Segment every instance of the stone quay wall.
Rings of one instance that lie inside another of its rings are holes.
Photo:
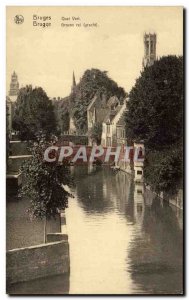
[[[70,265],[69,250],[68,238],[65,234],[57,233],[59,234],[47,234],[47,242],[48,243],[24,248],[20,248],[7,251],[7,255],[6,259],[7,263],[6,269],[7,281],[7,285],[18,282],[26,281],[39,278],[44,277],[55,275],[62,274],[69,272]]]

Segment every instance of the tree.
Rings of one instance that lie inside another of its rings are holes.
[[[31,150],[32,157],[24,162],[21,169],[24,179],[24,183],[21,189],[19,196],[22,197],[28,197],[30,200],[30,208],[27,210],[31,218],[40,218],[44,220],[44,243],[46,240],[46,220],[52,218],[56,216],[59,210],[63,210],[68,207],[68,198],[74,196],[65,189],[65,185],[69,187],[73,184],[69,168],[65,162],[61,165],[56,162],[46,162],[43,157],[46,149],[49,145],[45,139],[45,135],[40,135]],[[52,138],[50,145],[54,145],[55,141],[55,138]]]
[[[65,97],[67,98],[61,98],[63,99],[56,100],[53,102],[56,119],[57,124],[59,132],[62,134],[66,131],[70,130],[69,129],[69,97]]]
[[[96,93],[103,96],[107,100],[112,96],[116,96],[122,101],[126,94],[123,88],[119,87],[116,82],[109,78],[106,71],[101,71],[97,69],[92,69],[90,70],[86,70],[79,83],[74,89],[74,92],[70,96],[70,113],[74,120],[78,132],[85,133],[87,132],[87,110],[88,106]]]
[[[21,139],[24,140],[36,140],[36,134],[41,131],[48,136],[52,133],[56,133],[56,124],[54,110],[52,103],[49,99],[44,90],[39,87],[33,89],[31,85],[20,89],[19,92],[15,107],[15,111],[13,121],[13,128],[18,131]]]
[[[6,102],[6,166],[8,169],[8,161],[10,150],[10,130],[9,125],[10,127],[9,122],[9,114],[10,116],[9,108]]]
[[[150,67],[145,68],[140,77],[136,82],[130,93],[127,105],[128,110],[126,114],[126,133],[128,138],[132,140],[137,139],[144,140],[148,148],[159,148],[173,144],[182,138],[183,106],[183,62],[182,57],[169,56],[163,57],[157,61]]]
[[[182,147],[176,148],[164,149],[160,151],[149,151],[149,153],[146,153],[145,165],[144,170],[144,174],[146,183],[152,187],[152,189],[159,193],[162,191],[166,194],[163,195],[173,195],[177,193],[178,189],[182,187],[183,174],[182,157]]]
[[[99,144],[100,146],[101,141],[102,129],[102,124],[97,122],[97,123],[94,124],[90,132],[90,138],[96,142],[98,146]]]
[[[163,191],[166,193],[176,192],[182,183],[182,166],[183,146],[182,142],[183,138],[183,61],[182,57],[168,56],[162,58],[149,67],[145,68],[141,75],[137,80],[135,86],[131,89],[129,100],[127,104],[126,123],[126,132],[128,140],[144,140],[146,151],[145,157],[144,174],[145,180],[157,192]]]

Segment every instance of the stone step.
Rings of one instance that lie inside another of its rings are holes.
[[[22,176],[20,172],[18,173],[8,173],[6,176],[6,183],[7,197],[7,201],[9,201],[9,196],[14,195],[16,195],[18,193],[18,189],[19,187],[22,183]]]

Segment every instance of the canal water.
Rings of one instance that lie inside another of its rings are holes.
[[[121,171],[116,173],[109,168],[103,168],[97,167],[97,169],[82,166],[73,168],[74,175],[76,183],[73,191],[75,198],[69,200],[69,207],[66,212],[67,226],[70,248],[70,276],[57,276],[12,286],[9,292],[23,294],[96,294],[182,294],[182,247],[183,243],[182,222],[182,215],[181,211],[162,202],[150,192],[145,190],[142,185],[134,184],[129,175]]]

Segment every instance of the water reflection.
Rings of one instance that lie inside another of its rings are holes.
[[[108,293],[120,294],[149,293],[182,293],[182,232],[175,211],[170,207],[160,201],[151,194],[145,191],[143,185],[133,183],[125,173],[120,172],[115,174],[111,169],[98,169],[94,172],[90,169],[83,167],[79,167],[74,170],[76,181],[76,199],[71,200],[69,208],[67,211],[67,222],[70,245],[71,262],[70,293],[75,294],[95,293],[99,294]]]
[[[87,165],[80,167],[76,167],[74,175],[76,182],[76,191],[77,198],[86,213],[90,214],[99,213],[101,214],[107,212],[111,211],[114,207],[114,198],[110,197],[111,190],[109,185],[114,182],[114,177],[110,177],[110,180],[106,181],[107,174],[101,170],[101,167],[95,168],[95,172],[88,173]]]
[[[58,275],[56,276],[50,277],[24,282],[18,283],[7,287],[7,293],[11,294],[12,295],[16,294],[17,295],[48,295],[55,294],[60,295],[65,294],[69,294],[69,284],[70,286],[69,279],[69,275]]]
[[[139,183],[135,182],[134,187],[134,218],[135,222],[139,227],[140,232],[142,232],[142,228],[144,217],[145,210],[144,199],[144,187],[142,183]]]
[[[167,205],[162,206],[158,198],[155,198],[151,206],[145,207],[143,218],[143,222],[141,223],[141,227],[137,227],[133,233],[133,236],[130,243],[129,250],[130,265],[129,270],[132,275],[133,282],[140,286],[141,291],[144,291],[148,293],[182,293],[182,233],[179,227],[178,221],[175,217],[175,213],[173,212],[172,208]]]
[[[74,190],[75,198],[70,200],[66,214],[70,248],[70,277],[55,277],[19,284],[14,287],[14,293],[53,294],[147,294],[151,293],[158,294],[173,294],[182,292],[182,246],[183,242],[182,227],[182,215],[180,211],[161,201],[141,185],[133,182],[129,176],[122,172],[115,173],[109,168],[81,166],[72,169],[76,182]]]

